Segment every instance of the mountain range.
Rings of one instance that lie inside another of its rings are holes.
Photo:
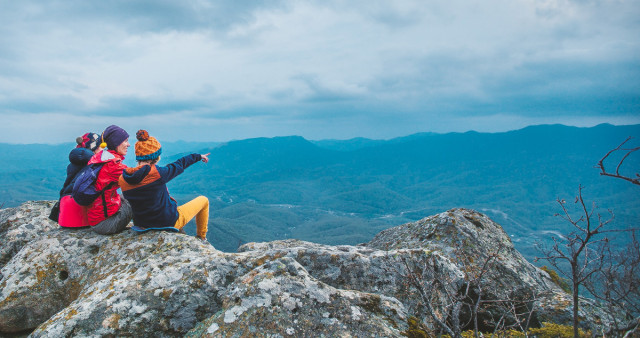
[[[587,128],[558,125],[540,125],[503,133],[423,133],[387,140],[358,139],[310,141],[298,136],[247,139],[221,143],[163,142],[164,155],[160,164],[166,164],[189,152],[211,153],[209,164],[197,164],[169,183],[170,192],[181,204],[201,193],[211,200],[209,240],[219,250],[235,251],[242,243],[292,238],[326,244],[356,244],[368,241],[381,230],[457,207],[475,209],[490,216],[510,234],[517,248],[527,257],[535,257],[534,243],[571,230],[571,224],[554,215],[562,211],[556,200],[563,199],[572,202],[580,186],[584,186],[583,195],[588,204],[597,203],[597,211],[606,216],[610,208],[616,219],[610,226],[619,228],[636,227],[640,214],[640,188],[625,181],[601,176],[594,166],[608,152],[630,136],[640,137],[640,125],[616,126],[605,124]],[[64,179],[68,153],[73,145],[0,145],[0,204],[15,206],[27,200],[54,200]],[[625,160],[622,170],[626,175],[634,175],[640,166],[640,157],[635,154]],[[613,170],[619,158],[613,157],[609,165]],[[133,166],[133,154],[129,154],[126,163]],[[191,223],[186,232],[195,232],[195,226]]]

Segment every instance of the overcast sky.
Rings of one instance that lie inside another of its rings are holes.
[[[23,143],[69,143],[85,131],[99,132],[112,123],[122,126],[132,135],[142,127],[161,140],[223,141],[266,136],[300,135],[308,139],[389,138],[418,132],[483,131],[507,131],[534,124],[557,123],[580,126],[640,123],[640,2],[636,0],[524,0],[264,1],[156,0],[137,1],[35,0],[0,0],[0,142]]]

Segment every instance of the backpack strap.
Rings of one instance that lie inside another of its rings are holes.
[[[108,211],[107,206],[105,194],[106,190],[110,189],[112,187],[118,183],[116,182],[111,182],[104,188],[100,191],[100,195],[102,200],[103,210],[105,218],[105,219],[109,217],[108,215]]]

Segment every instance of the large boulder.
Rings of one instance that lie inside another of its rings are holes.
[[[156,233],[150,236],[137,236],[130,231],[110,237],[97,235],[90,230],[78,230],[56,229],[29,243],[2,269],[4,277],[0,282],[0,331],[8,332],[36,328],[33,336],[49,336],[127,334],[138,336],[159,335],[172,335],[190,330],[198,321],[221,309],[216,297],[219,288],[224,287],[227,269],[237,270],[235,264],[227,264],[224,255],[210,246],[183,235]]]
[[[362,337],[371,335],[389,337],[401,337],[401,328],[406,328],[406,315],[403,305],[396,299],[377,294],[365,293],[353,290],[337,289],[315,279],[294,259],[286,257],[269,261],[246,274],[239,277],[223,296],[223,310],[200,324],[189,333],[190,337],[210,336],[245,337],[259,334],[265,336],[287,336]]]
[[[436,265],[439,269],[446,268],[452,270],[448,275],[459,277],[449,278],[441,272],[424,278],[425,285],[433,286],[433,281],[445,281],[458,287],[457,291],[449,289],[448,292],[460,295],[463,291],[460,287],[472,284],[471,296],[483,299],[478,312],[480,329],[490,331],[498,320],[507,320],[516,329],[525,324],[536,328],[545,322],[572,325],[572,296],[568,294],[552,281],[549,275],[526,260],[515,248],[510,238],[501,226],[485,215],[470,209],[456,208],[418,221],[383,230],[368,243],[365,247],[389,250],[422,249],[446,258],[444,262]],[[579,314],[581,319],[580,326],[599,332],[606,331],[614,322],[614,318],[624,318],[622,311],[613,314],[592,300],[581,297]],[[461,321],[470,320],[468,311],[463,310]],[[409,308],[410,313],[420,313],[419,309]],[[466,304],[473,303],[473,299],[467,299]],[[441,299],[440,304],[446,303],[448,299]],[[509,313],[504,313],[510,307],[514,310]],[[411,303],[399,298],[407,304]],[[517,311],[521,315],[514,315]],[[471,322],[467,328],[471,329]]]
[[[137,233],[130,231],[110,236],[100,236],[87,229],[62,229],[46,218],[52,202],[28,202],[19,207],[0,211],[0,253],[3,260],[0,271],[0,333],[31,331],[34,337],[83,336],[220,336],[233,337],[260,334],[276,336],[401,336],[408,328],[408,317],[415,316],[432,332],[438,329],[432,313],[444,320],[451,320],[452,301],[469,302],[459,295],[468,288],[472,298],[481,295],[484,300],[507,300],[527,311],[531,326],[543,321],[568,322],[571,298],[552,282],[547,273],[534,267],[519,254],[502,228],[487,217],[472,210],[457,209],[383,231],[367,244],[355,246],[332,246],[294,240],[244,244],[237,253],[221,252],[191,236],[165,232]],[[595,304],[584,303],[585,324],[606,326],[612,319]],[[488,324],[505,309],[488,302],[480,306],[479,316]],[[420,291],[427,291],[430,306],[426,306]],[[470,314],[461,310],[460,317],[464,321]]]
[[[16,208],[0,209],[0,238],[2,238],[2,243],[0,243],[0,269],[26,244],[32,240],[39,238],[45,232],[58,228],[58,225],[48,219],[48,215],[55,202],[51,201],[35,202],[29,201]]]

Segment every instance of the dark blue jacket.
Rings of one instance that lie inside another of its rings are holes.
[[[144,165],[123,170],[123,174],[119,180],[119,184],[124,196],[131,205],[133,212],[134,225],[147,228],[152,227],[173,227],[178,218],[177,205],[176,201],[170,197],[166,184],[171,180],[183,172],[188,167],[202,159],[201,154],[192,154],[181,158],[174,162],[163,167],[154,165]]]
[[[72,193],[73,185],[72,184],[76,175],[86,166],[88,162],[94,154],[92,151],[86,148],[74,148],[69,154],[69,159],[70,163],[67,167],[67,176],[62,188],[60,191],[60,197],[71,194]]]

